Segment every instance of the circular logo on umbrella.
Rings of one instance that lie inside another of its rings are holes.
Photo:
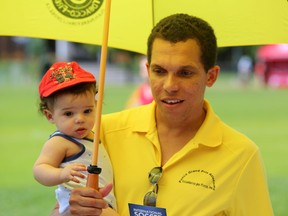
[[[91,16],[97,12],[101,6],[103,2],[103,0],[52,0],[53,4],[57,11],[68,18],[77,19],[87,18]]]

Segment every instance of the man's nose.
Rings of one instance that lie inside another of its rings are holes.
[[[178,90],[179,86],[179,83],[177,77],[173,74],[168,74],[166,77],[165,81],[164,82],[164,89],[169,92],[173,92]]]

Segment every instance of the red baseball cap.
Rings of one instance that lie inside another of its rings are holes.
[[[47,97],[53,93],[57,91],[77,84],[87,82],[96,82],[96,80],[92,73],[86,71],[79,66],[77,62],[58,62],[53,64],[43,77],[39,85],[39,93],[41,98],[43,97]]]

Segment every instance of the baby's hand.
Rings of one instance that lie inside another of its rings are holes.
[[[64,182],[73,181],[77,183],[81,183],[80,182],[76,177],[76,176],[81,178],[85,178],[85,176],[80,172],[82,171],[86,171],[87,169],[87,168],[84,164],[78,163],[68,164],[65,168],[63,168],[60,175],[60,179]]]

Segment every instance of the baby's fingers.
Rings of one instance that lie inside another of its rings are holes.
[[[80,163],[76,163],[72,165],[72,169],[76,171],[86,171],[87,169],[86,165]]]
[[[84,175],[80,172],[72,170],[71,173],[70,177],[70,181],[73,181],[77,183],[80,183],[80,181],[77,177],[84,179],[85,177],[85,175]]]

